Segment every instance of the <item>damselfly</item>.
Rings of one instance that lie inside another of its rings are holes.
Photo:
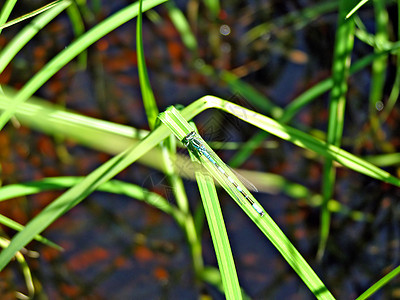
[[[251,199],[250,194],[243,184],[241,183],[229,168],[215,153],[215,152],[204,143],[199,135],[192,130],[181,142],[201,161],[200,157],[203,156],[207,159],[218,173],[222,175],[220,177],[228,187],[232,190],[233,194],[237,196],[238,201],[243,204],[240,200],[241,196],[238,196],[238,193],[248,201],[248,202],[255,210],[260,216],[264,216],[264,211],[258,204]]]

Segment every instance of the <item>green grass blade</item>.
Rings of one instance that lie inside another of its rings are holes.
[[[340,147],[343,132],[344,120],[345,117],[346,95],[348,87],[347,81],[349,76],[351,57],[354,41],[354,29],[355,27],[353,18],[346,19],[345,17],[352,6],[352,2],[347,0],[340,0],[339,4],[338,27],[336,35],[332,71],[333,84],[330,95],[329,114],[329,119],[327,137],[327,143]],[[319,242],[317,257],[322,258],[325,249],[329,234],[330,224],[330,212],[328,208],[328,201],[332,198],[335,182],[336,169],[333,165],[333,160],[328,158],[324,163],[322,182],[322,187],[323,203],[321,211],[320,244]]]
[[[315,152],[323,156],[334,160],[346,167],[353,170],[379,180],[390,183],[396,186],[400,186],[400,179],[362,159],[336,146],[328,144],[323,141],[290,126],[278,122],[270,118],[230,102],[213,96],[205,96],[189,106],[185,112],[190,112],[189,116],[194,112],[198,113],[203,110],[210,108],[218,108],[239,118],[246,122],[264,130],[272,134],[290,142],[298,146]]]
[[[209,65],[202,65],[198,70],[205,75],[210,76],[214,76],[218,80],[222,80],[228,84],[235,93],[239,93],[243,97],[250,103],[263,112],[267,112],[268,113],[275,118],[279,118],[283,112],[282,108],[274,104],[272,100],[268,99],[266,96],[259,92],[253,87],[249,84],[241,80],[235,75],[227,70],[215,71],[213,67]]]
[[[400,265],[393,270],[382,278],[377,282],[369,288],[362,294],[358,297],[357,298],[356,300],[362,300],[367,299],[393,279],[400,274]]]
[[[228,237],[226,230],[224,221],[218,199],[213,179],[209,176],[205,175],[200,172],[196,172],[196,177],[210,230],[211,235],[222,279],[226,299],[242,299],[241,291],[231,250]]]
[[[229,186],[226,186],[225,182],[221,179],[222,176],[219,172],[215,172],[213,168],[209,167],[212,163],[202,155],[197,157],[205,167],[246,213],[250,218],[260,229],[278,250],[289,264],[296,272],[318,299],[334,299],[329,291],[301,255],[291,243],[270,216],[265,211],[262,217],[247,203],[247,199],[242,198],[242,200],[238,199]],[[181,140],[189,133],[193,131],[192,127],[188,124],[180,113],[174,107],[170,107],[166,112],[161,113],[159,117],[164,124]],[[255,203],[260,206],[255,198],[243,187],[242,187]],[[217,163],[221,166],[223,164],[218,157]],[[204,141],[201,141],[203,145],[208,147]],[[228,175],[235,179],[233,173]],[[217,160],[217,155],[212,157]],[[208,152],[213,151],[207,148]],[[236,178],[235,182],[240,182]]]
[[[189,50],[193,52],[197,51],[198,47],[197,41],[196,38],[190,28],[190,26],[186,18],[180,9],[176,7],[175,3],[172,1],[170,1],[166,3],[166,5],[170,18],[176,28],[179,32],[182,40],[184,44]]]
[[[198,185],[202,201],[204,212],[209,226],[212,239],[220,271],[223,290],[221,289],[225,294],[226,299],[242,299],[241,291],[233,258],[232,253],[223,218],[213,178],[196,170],[195,175]],[[191,151],[190,154],[191,161],[196,165],[197,164],[197,160]],[[214,285],[219,289],[220,285],[219,283]],[[197,130],[194,124],[191,124],[193,128]],[[203,274],[204,267],[200,274]]]
[[[333,85],[333,78],[328,78],[308,89],[303,93],[291,101],[289,105],[283,110],[281,108],[275,109],[272,105],[271,107],[270,113],[282,123],[288,123],[302,108],[316,99],[321,95],[325,93],[331,89]],[[253,149],[255,149],[260,146],[254,142],[257,141],[260,143],[268,137],[268,133],[264,132],[259,132],[249,141],[249,145],[244,145],[241,150],[238,151],[232,159],[233,166],[238,166],[248,158]],[[368,55],[352,64],[350,68],[350,73],[351,75],[357,72],[371,64],[377,58],[388,54],[393,51],[397,51],[400,47],[400,41],[392,44],[390,48]],[[391,110],[397,100],[396,96],[400,86],[400,71],[398,71],[399,77],[398,76],[399,83],[398,85],[394,84],[393,89],[393,96],[387,106],[388,110],[382,115],[382,119],[387,116],[387,112]],[[247,95],[246,98],[250,99],[246,90],[242,90],[239,92],[243,95]],[[254,102],[250,102],[254,105],[257,106]]]
[[[19,104],[25,101],[37,91],[46,81],[80,53],[102,37],[116,28],[137,16],[139,7],[138,3],[134,3],[122,9],[103,21],[87,32],[75,41],[68,47],[61,52],[48,63],[27,83],[24,86],[17,95],[11,107],[3,112],[0,118],[0,128],[1,130],[15,112]],[[147,0],[142,7],[144,11],[152,8],[166,1],[167,0]]]
[[[346,19],[351,17],[359,8],[368,2],[368,0],[361,0],[358,4],[354,6],[354,8],[350,10],[350,12],[346,15]]]
[[[25,282],[28,292],[28,296],[25,295],[19,292],[15,293],[17,294],[17,299],[32,299],[34,298],[35,290],[31,273],[28,265],[22,253],[18,251],[15,255],[15,258],[19,264],[23,274]],[[9,246],[9,242],[6,238],[0,237],[0,246],[1,248],[5,248]]]
[[[116,180],[111,180],[98,186],[97,191],[106,192],[125,196],[142,201],[170,215],[178,220],[182,220],[182,213],[172,204],[164,198],[156,193],[150,192],[142,187],[134,184]],[[62,177],[52,177],[30,182],[7,185],[3,186],[0,190],[0,202],[14,198],[36,194],[42,192],[60,190],[69,188],[81,182],[85,177],[74,177],[64,176]]]
[[[0,25],[3,25],[7,20],[11,12],[17,1],[18,0],[6,0],[3,6],[2,7],[0,14]],[[2,30],[0,28],[0,34]]]
[[[56,0],[44,6],[29,13],[10,21],[0,26],[0,30],[5,29],[3,28],[9,27],[25,20],[29,18],[33,17],[46,11],[60,4],[65,1],[70,2],[70,0]]]
[[[19,231],[23,230],[24,226],[7,217],[3,215],[0,215],[0,223],[4,225],[17,231]],[[64,249],[60,246],[40,235],[38,235],[34,237],[35,240],[49,246],[54,248],[58,250],[62,250]]]
[[[143,100],[144,105],[150,129],[154,129],[158,114],[159,113],[151,87],[150,81],[148,75],[145,61],[143,44],[142,31],[142,0],[139,0],[139,8],[137,22],[136,40],[137,48],[137,59],[138,67],[139,79]]]
[[[63,1],[58,5],[38,16],[29,24],[22,29],[4,48],[0,53],[0,73],[4,71],[5,68],[20,50],[45,26],[72,3],[69,1]]]

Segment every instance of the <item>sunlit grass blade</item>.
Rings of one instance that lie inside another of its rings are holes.
[[[355,6],[354,7],[354,8],[350,10],[350,12],[346,15],[346,19],[351,17],[355,12],[356,14],[356,11],[360,9],[360,7],[367,3],[369,1],[367,0],[362,0]]]
[[[21,231],[24,227],[24,226],[7,217],[3,215],[0,215],[0,223],[8,227],[17,231]],[[54,248],[58,250],[62,250],[63,248],[60,246],[47,239],[40,235],[37,236],[33,238],[35,239],[35,240],[49,246]]]
[[[4,24],[0,25],[0,30],[4,29],[5,28],[16,24],[30,18],[35,16],[48,10],[54,7],[55,6],[60,4],[65,1],[70,3],[72,1],[68,0],[56,0],[44,6],[29,13],[10,21]]]
[[[247,203],[245,197],[238,199],[237,194],[233,193],[233,189],[228,185],[226,181],[221,180],[222,175],[211,166],[210,160],[192,150],[190,150],[229,194],[246,213],[250,218],[260,229],[278,250],[284,258],[297,273],[318,299],[334,299],[329,291],[301,255],[291,243],[269,215],[265,212],[261,215]],[[159,119],[176,135],[179,140],[184,140],[193,130],[178,111],[173,106],[165,112],[160,114]],[[257,201],[246,189],[242,187],[255,203],[259,205]],[[230,175],[235,181],[239,180],[231,174]],[[221,165],[221,161],[219,160],[216,162]],[[211,151],[208,147],[206,151]]]
[[[174,166],[174,165],[169,162],[175,161],[173,157],[176,152],[175,140],[167,140],[170,141],[163,146],[161,150],[161,160],[157,161],[165,165],[166,174],[170,183],[179,208],[185,215],[185,221],[181,225],[189,242],[193,266],[196,274],[200,272],[203,267],[203,262],[201,254],[201,243],[199,237],[196,233],[194,222],[189,210],[189,203],[184,188],[182,180]],[[137,20],[137,37],[136,35],[138,66],[139,78],[143,101],[150,129],[154,129],[158,114],[159,113],[148,75],[144,54],[142,31],[142,0],[139,0],[139,12]]]
[[[15,5],[17,1],[18,0],[6,0],[2,6],[0,14],[0,25],[3,25],[7,20],[12,11],[12,10]],[[0,30],[0,34],[2,32],[1,28]]]
[[[363,300],[368,299],[376,292],[388,283],[393,279],[400,274],[400,266],[397,267],[374,284],[369,288],[362,294],[358,297],[357,296],[356,300]]]
[[[84,34],[56,56],[39,71],[32,79],[27,82],[17,95],[13,105],[3,112],[0,118],[0,128],[1,130],[15,112],[19,104],[25,101],[37,91],[46,81],[80,53],[102,37],[116,28],[137,16],[139,7],[138,3],[134,3],[117,12],[100,23]],[[150,9],[166,1],[167,0],[147,0],[143,5],[143,11]]]
[[[348,85],[347,81],[349,76],[351,57],[354,41],[354,29],[355,27],[353,19],[344,19],[350,8],[351,1],[345,0],[339,0],[338,28],[336,33],[332,71],[333,86],[330,93],[329,116],[327,138],[327,143],[339,147],[341,143],[345,116],[346,96]],[[320,260],[324,253],[329,234],[330,226],[330,212],[328,208],[328,201],[332,198],[335,182],[336,171],[331,158],[325,159],[322,180],[322,186],[323,204],[321,208],[320,240],[317,255]]]
[[[139,81],[145,109],[150,129],[154,129],[156,120],[159,112],[156,104],[154,95],[152,91],[150,81],[148,76],[147,69],[145,61],[143,44],[142,29],[142,6],[143,0],[139,0],[139,8],[137,20],[136,33],[136,42],[138,70],[139,76]]]
[[[19,299],[34,299],[35,289],[33,282],[33,280],[30,269],[23,255],[19,250],[15,255],[15,258],[17,262],[18,262],[23,274],[27,290],[28,290],[28,295],[22,294],[24,293],[18,292],[16,294],[16,298]],[[1,248],[5,248],[9,246],[9,242],[6,238],[0,237],[0,246]]]
[[[383,93],[386,77],[387,68],[387,64],[388,56],[382,56],[382,57],[375,59],[372,65],[372,76],[371,80],[369,100],[370,104],[370,119],[372,128],[375,133],[380,130],[379,127],[379,120],[377,116],[377,111],[381,109],[380,106],[382,105]],[[378,47],[388,42],[388,13],[385,7],[385,2],[378,0],[373,0],[374,9],[375,17],[375,33],[376,45],[373,51],[377,51],[381,50]]]
[[[4,48],[0,53],[0,73],[4,71],[5,68],[10,62],[25,45],[45,26],[65,9],[71,5],[71,1],[63,1],[59,3],[59,4],[38,16],[34,19],[17,34]]]
[[[80,12],[78,8],[77,2],[73,2],[67,9],[67,13],[71,22],[72,28],[76,37],[78,37],[84,34],[85,30],[85,25]],[[78,58],[78,62],[79,66],[81,69],[85,69],[87,64],[87,51],[84,51],[79,54]]]
[[[166,4],[171,20],[176,28],[179,32],[182,40],[184,44],[189,50],[193,52],[197,51],[198,47],[197,41],[195,36],[191,30],[188,22],[181,10],[177,7],[173,1],[167,1]]]
[[[232,254],[222,214],[213,179],[211,177],[200,172],[196,172],[196,177],[210,230],[211,235],[222,279],[226,299],[242,299],[240,287]]]
[[[130,183],[117,180],[111,180],[100,185],[96,190],[99,191],[122,195],[144,202],[170,215],[178,220],[182,220],[182,213],[172,204],[163,197],[155,193],[149,191],[140,186]],[[47,191],[55,191],[69,188],[81,182],[85,177],[74,177],[64,176],[62,177],[50,177],[35,181],[8,185],[3,186],[0,190],[0,202],[14,198],[31,195]]]
[[[247,88],[246,83],[241,82],[239,79],[232,81],[234,91],[237,91],[247,99],[251,99],[250,103],[259,108],[258,102],[253,101],[254,99],[258,99],[261,106],[264,100],[266,104],[264,107],[275,118],[282,123],[289,123],[301,109],[331,89],[333,85],[333,81],[332,77],[322,81],[305,91],[294,99],[283,109],[278,107],[257,92],[253,93],[252,90],[255,90],[251,87]],[[262,142],[267,138],[269,134],[263,131],[254,135],[252,139],[247,142],[234,156],[232,159],[232,165],[235,167],[241,165],[249,156],[259,145]],[[350,74],[352,75],[370,65],[376,58],[387,55],[393,51],[397,51],[400,47],[400,42],[391,43],[391,47],[366,56],[353,63],[350,68]],[[224,74],[229,74],[223,70],[220,77],[224,78]],[[393,88],[394,89],[393,98],[396,94],[396,88],[395,84]],[[212,70],[210,67],[206,74],[211,74]],[[390,103],[395,103],[397,99],[395,99]],[[231,76],[226,78],[232,78]]]

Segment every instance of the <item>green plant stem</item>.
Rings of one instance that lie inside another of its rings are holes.
[[[352,18],[345,18],[351,8],[354,6],[355,1],[344,0],[340,0],[339,4],[338,27],[336,35],[332,72],[333,86],[330,95],[329,118],[327,137],[327,143],[336,146],[340,147],[343,132],[345,108],[346,102],[346,95],[348,87],[347,81],[349,76],[351,57],[354,41],[354,30],[355,26]],[[325,159],[323,172],[322,185],[323,204],[321,210],[321,214],[320,241],[318,249],[317,257],[321,259],[325,250],[330,228],[330,212],[328,208],[328,202],[332,197],[335,184],[335,168],[333,165],[333,159]]]

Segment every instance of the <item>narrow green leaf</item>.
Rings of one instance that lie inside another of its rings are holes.
[[[24,226],[7,217],[3,215],[0,215],[0,223],[12,229],[19,231],[23,230]],[[63,248],[62,247],[47,239],[40,235],[37,235],[37,236],[33,238],[37,241],[54,248],[59,250],[63,250]]]
[[[34,19],[17,34],[4,48],[0,53],[0,73],[4,71],[5,68],[15,56],[36,34],[45,26],[71,4],[71,1],[63,1],[59,3],[59,4],[38,16]]]
[[[136,41],[137,47],[137,60],[138,65],[139,79],[143,100],[144,105],[150,129],[154,129],[156,120],[159,112],[155,100],[154,95],[152,91],[150,81],[148,75],[145,61],[143,44],[142,31],[142,4],[143,0],[139,0],[139,9],[137,21]]]
[[[362,300],[367,299],[393,279],[400,274],[400,265],[393,270],[382,278],[377,282],[369,288],[362,294],[358,297],[357,298],[356,300]]]
[[[105,35],[131,19],[137,16],[139,3],[134,3],[117,12],[100,23],[72,43],[72,44],[57,55],[48,63],[29,81],[24,86],[17,95],[13,103],[0,117],[0,128],[1,130],[15,112],[19,104],[25,101],[37,91],[45,82],[65,65],[88,47]],[[167,0],[147,0],[143,6],[143,10],[147,10],[166,1]]]
[[[0,30],[4,29],[5,28],[16,24],[22,21],[35,16],[46,11],[60,4],[65,1],[70,3],[70,0],[56,0],[44,6],[29,13],[10,21],[0,26]]]
[[[338,28],[336,33],[332,72],[333,85],[330,94],[329,115],[329,119],[327,137],[327,143],[336,146],[340,146],[343,132],[344,120],[344,115],[346,103],[346,95],[348,87],[347,81],[349,76],[351,57],[354,41],[354,29],[355,27],[353,19],[346,19],[345,16],[349,10],[349,8],[352,4],[352,1],[346,0],[339,0]],[[329,234],[330,226],[330,212],[328,208],[328,201],[332,198],[335,181],[335,175],[336,173],[332,158],[326,158],[324,164],[322,186],[323,203],[321,211],[320,243],[318,249],[317,257],[322,258],[325,249]]]
[[[353,9],[351,9],[351,11],[346,15],[346,19],[350,18],[359,8],[368,2],[368,0],[361,0],[356,6],[355,5]]]
[[[2,7],[0,14],[0,25],[4,24],[7,20],[11,12],[17,1],[18,0],[6,0],[3,6]],[[0,34],[2,30],[0,28]]]

